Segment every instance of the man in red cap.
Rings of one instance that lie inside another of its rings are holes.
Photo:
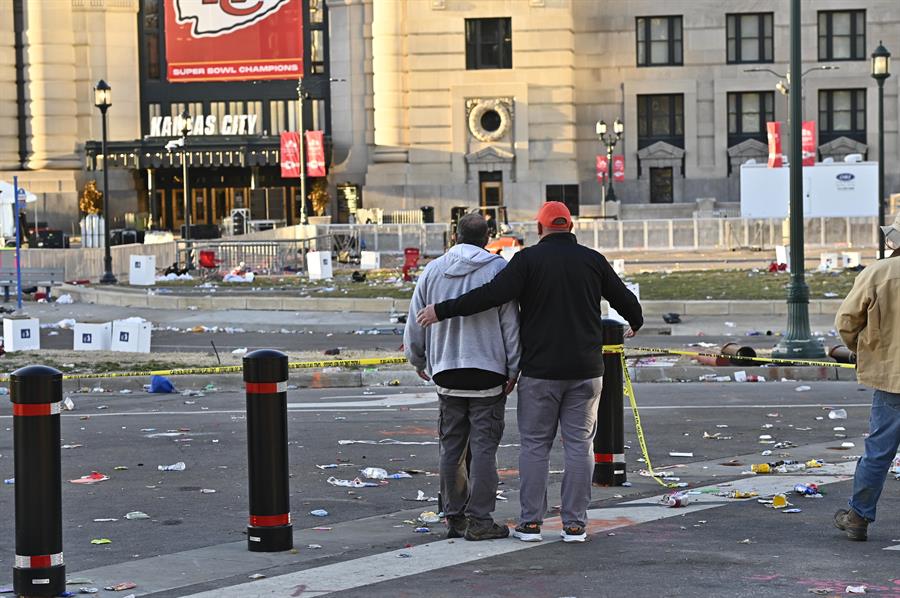
[[[547,202],[540,209],[537,219],[540,242],[515,254],[508,266],[487,283],[456,298],[427,306],[417,313],[417,322],[423,327],[448,318],[470,315],[517,300],[520,306],[521,376],[518,387],[517,415],[521,446],[519,458],[521,519],[512,535],[524,541],[540,541],[543,518],[547,511],[547,492],[550,451],[558,428],[564,443],[565,465],[561,495],[562,538],[567,542],[583,542],[586,538],[587,508],[590,501],[593,466],[593,443],[603,370],[600,304],[603,297],[628,321],[631,328],[625,336],[632,336],[643,324],[642,310],[636,297],[629,291],[602,254],[576,243],[570,211],[562,202]]]

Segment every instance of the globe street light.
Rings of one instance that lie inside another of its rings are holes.
[[[878,85],[878,115],[879,120],[878,141],[878,223],[880,228],[885,225],[885,213],[884,202],[885,198],[884,187],[884,82],[890,75],[890,53],[879,40],[879,44],[871,56],[871,75],[876,81]],[[879,259],[884,258],[885,254],[885,236],[879,235]]]
[[[102,205],[104,224],[104,272],[99,282],[103,284],[116,284],[117,280],[112,271],[112,263],[110,241],[110,227],[109,210],[110,198],[108,192],[108,170],[107,141],[107,111],[111,105],[111,88],[102,78],[94,88],[94,104],[101,111],[102,133],[102,141],[103,169],[102,188],[103,200]]]
[[[613,129],[612,134],[608,133],[608,126],[602,119],[596,123],[596,133],[601,143],[606,146],[607,154],[607,173],[608,185],[606,195],[603,202],[603,213],[605,217],[605,203],[608,201],[616,201],[615,194],[612,183],[612,158],[616,145],[623,135],[624,131],[624,124],[617,118],[613,124]]]

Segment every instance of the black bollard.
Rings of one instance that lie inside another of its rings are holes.
[[[288,356],[280,351],[263,349],[251,352],[243,358],[243,373],[246,386],[249,474],[249,503],[248,550],[258,552],[275,552],[293,549],[293,538],[290,512],[287,410]]]
[[[13,404],[15,495],[15,562],[13,574],[14,590],[17,596],[56,596],[64,592],[66,579],[62,545],[60,425],[60,408],[62,397],[62,373],[47,366],[32,365],[19,369],[12,374],[10,381],[11,400]]]
[[[599,486],[620,486],[626,482],[626,466],[624,452],[624,396],[623,387],[624,379],[621,356],[618,352],[604,353],[604,371],[602,391],[598,407],[597,430],[594,441],[594,449],[595,463],[592,483]],[[604,348],[612,346],[622,346],[624,342],[624,326],[616,320],[602,319],[602,337]]]

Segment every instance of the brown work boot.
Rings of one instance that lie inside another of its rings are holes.
[[[465,536],[468,526],[467,518],[463,515],[451,516],[446,518],[448,528],[447,539],[462,538]]]
[[[849,539],[857,541],[867,541],[867,533],[868,521],[859,515],[852,509],[839,509],[834,516],[834,523],[835,527],[845,532]]]

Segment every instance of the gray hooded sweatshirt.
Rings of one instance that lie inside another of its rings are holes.
[[[416,313],[427,305],[455,298],[490,281],[505,267],[507,262],[501,257],[469,244],[457,244],[444,255],[428,264],[419,278],[411,302],[404,335],[405,354],[410,363],[419,371],[425,371],[432,376],[446,370],[472,368],[495,372],[511,378],[518,375],[520,354],[518,305],[515,301],[471,316],[451,318],[437,323],[424,329],[416,323]]]

